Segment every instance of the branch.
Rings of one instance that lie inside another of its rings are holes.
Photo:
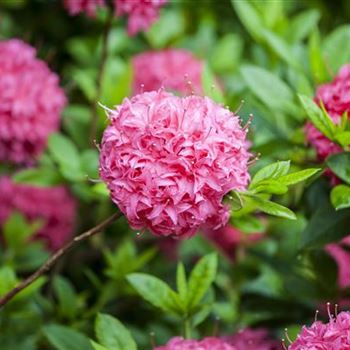
[[[11,290],[6,294],[0,298],[0,308],[6,304],[21,291],[30,285],[35,281],[41,276],[50,270],[55,263],[63,256],[75,246],[79,244],[80,242],[85,240],[100,232],[123,215],[120,213],[116,213],[101,223],[76,237],[54,253],[42,266],[31,275],[18,284],[16,287]]]
[[[93,103],[92,108],[92,116],[90,132],[90,137],[92,145],[94,145],[97,130],[98,122],[98,103],[101,97],[102,91],[102,80],[108,55],[108,39],[109,33],[111,28],[114,15],[112,9],[109,9],[108,16],[104,26],[102,37],[102,44],[100,64],[98,68],[96,84],[96,97]]]

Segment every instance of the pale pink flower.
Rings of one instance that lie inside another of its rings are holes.
[[[157,347],[153,350],[237,350],[236,348],[223,341],[222,339],[213,337],[208,337],[201,340],[195,340],[185,339],[181,337],[175,337],[170,340],[167,344],[163,346]]]
[[[203,235],[216,246],[231,260],[235,260],[237,251],[240,247],[243,248],[257,242],[263,238],[263,234],[246,234],[231,225],[227,224],[227,225],[216,230],[205,228],[203,230]]]
[[[207,97],[191,96],[182,98],[161,90],[137,95],[130,99],[126,98],[114,111],[110,111],[110,124],[105,130],[101,146],[100,161],[100,175],[108,186],[112,199],[126,216],[132,228],[141,230],[147,228],[156,235],[186,237],[193,235],[201,225],[206,224],[215,228],[225,225],[229,216],[228,208],[222,204],[223,196],[232,190],[244,190],[249,182],[248,161],[250,156],[245,146],[246,132],[240,125],[240,118]]]
[[[22,214],[27,220],[31,221],[40,219],[44,220],[43,226],[37,234],[36,238],[44,239],[50,249],[55,250],[59,248],[72,236],[74,225],[76,209],[76,203],[74,199],[66,188],[62,186],[50,187],[39,187],[13,183],[8,177],[4,176],[0,178],[0,224],[2,224],[16,211]]]
[[[223,338],[226,342],[235,347],[236,350],[282,350],[282,345],[281,341],[277,341],[270,338],[268,333],[266,329],[254,329],[246,328],[239,331],[233,335]]]
[[[37,59],[35,49],[22,41],[15,39],[0,42],[0,161],[8,161],[18,163],[31,163],[46,147],[48,136],[59,128],[60,114],[66,103],[66,99],[63,91],[59,86],[58,76],[52,72],[44,61]]]
[[[350,65],[345,65],[340,70],[337,76],[333,80],[332,82],[319,86],[316,92],[315,101],[319,104],[323,103],[326,110],[335,123],[339,123],[344,112],[350,113]],[[306,137],[309,142],[315,149],[320,160],[323,161],[331,154],[338,153],[342,151],[341,147],[331,141],[314,127],[309,121],[305,126]]]
[[[303,326],[302,330],[293,343],[288,348],[288,350],[350,350],[350,312],[342,312],[335,317],[330,315],[330,321],[326,324],[319,321],[314,322],[310,327]]]
[[[114,0],[115,4],[115,10],[117,16],[121,16],[126,15],[128,18],[128,33],[132,36],[136,34],[141,31],[147,31],[152,24],[158,19],[160,7],[161,7],[165,4],[167,0]]]
[[[64,0],[64,5],[67,10],[68,10],[69,14],[73,16],[81,13],[84,12],[90,17],[95,17],[98,7],[104,7],[105,5],[105,1],[103,0]]]
[[[134,72],[133,87],[134,95],[146,91],[158,90],[163,87],[168,90],[179,92],[184,95],[189,95],[193,91],[198,94],[202,93],[201,78],[203,67],[203,62],[196,58],[188,51],[181,49],[168,49],[161,51],[154,51],[144,52],[133,57],[132,63]]]

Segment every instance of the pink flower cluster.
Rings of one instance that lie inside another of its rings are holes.
[[[338,266],[338,283],[341,288],[345,288],[350,286],[350,268],[349,270],[350,262],[350,252],[345,249],[339,244],[329,244],[326,248],[329,254],[333,257],[336,262]],[[349,245],[350,243],[350,235],[341,241],[342,244]]]
[[[330,317],[329,323],[325,324],[319,321],[316,321],[309,327],[304,326],[297,338],[288,348],[288,350],[350,350],[350,312],[342,312],[334,318]]]
[[[128,18],[128,31],[129,35],[134,35],[141,31],[145,31],[150,27],[152,23],[158,19],[160,7],[164,5],[167,0],[114,0],[115,12],[117,17],[126,15]],[[64,4],[66,8],[71,15],[76,15],[82,12],[86,12],[88,16],[93,17],[96,15],[97,8],[106,6],[105,0],[64,0]]]
[[[339,122],[344,112],[350,112],[350,65],[345,65],[340,70],[338,74],[332,82],[319,86],[316,93],[315,101],[320,104],[321,100],[324,105],[326,110],[335,123]],[[306,125],[305,129],[307,140],[315,147],[318,157],[322,161],[330,155],[341,151],[341,147],[331,141],[317,130],[309,121]]]
[[[35,49],[22,41],[15,39],[0,42],[0,161],[8,161],[18,163],[30,163],[42,152],[46,145],[48,136],[59,128],[60,114],[66,103],[66,99],[63,91],[59,86],[58,76],[52,72],[44,61],[37,59]]]
[[[213,337],[208,337],[201,340],[196,340],[184,339],[181,337],[174,337],[164,346],[157,347],[153,350],[238,350],[221,339]]]
[[[209,229],[205,228],[203,231],[204,236],[216,246],[231,260],[235,260],[237,248],[252,244],[262,239],[263,235],[261,234],[246,234],[240,231],[236,228],[230,225],[227,225],[217,230]]]
[[[228,219],[228,208],[222,204],[223,196],[232,190],[244,190],[249,182],[248,163],[250,155],[246,149],[246,131],[240,125],[240,119],[228,110],[205,97],[193,96],[180,98],[164,90],[142,93],[126,100],[114,111],[110,111],[110,124],[104,132],[100,156],[100,175],[108,186],[112,199],[126,216],[132,228],[141,230],[147,228],[156,235],[186,237],[193,235],[201,225],[206,224],[215,229],[225,225]]]
[[[133,87],[134,95],[146,91],[158,90],[163,87],[169,90],[179,92],[184,95],[188,95],[194,92],[199,95],[202,91],[201,82],[201,77],[203,69],[203,62],[194,57],[190,52],[182,49],[169,49],[161,51],[153,51],[145,52],[135,56],[132,61],[134,73]]]
[[[59,186],[51,188],[37,187],[13,183],[8,177],[4,176],[0,178],[0,222],[2,225],[14,211],[18,211],[30,221],[40,219],[44,219],[44,224],[36,236],[45,240],[50,249],[55,250],[61,247],[72,235],[74,226],[76,207],[76,202],[65,187]]]
[[[282,346],[281,342],[274,340],[270,339],[267,331],[261,328],[257,329],[246,328],[234,334],[233,336],[225,337],[224,340],[231,345],[234,346],[235,350],[282,350]]]

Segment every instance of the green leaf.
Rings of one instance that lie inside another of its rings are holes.
[[[281,205],[268,200],[262,198],[258,196],[245,193],[244,196],[249,196],[255,203],[257,207],[257,209],[268,214],[288,219],[295,220],[296,218],[295,214],[289,209]]]
[[[318,30],[314,29],[310,35],[308,47],[310,64],[311,68],[312,75],[316,83],[320,83],[328,80],[329,75],[327,69],[323,55],[321,51],[320,42],[320,35]]]
[[[15,183],[19,183],[41,187],[48,187],[57,185],[63,183],[63,180],[59,173],[54,169],[47,167],[41,167],[43,168],[28,169],[22,170],[13,175],[13,180]]]
[[[273,163],[266,166],[259,170],[254,176],[250,184],[250,188],[254,188],[258,183],[264,180],[272,179],[276,179],[288,173],[290,166],[290,161],[279,161],[274,163]]]
[[[232,191],[229,196],[230,202],[230,206],[233,211],[237,211],[241,209],[242,209],[243,205],[244,205],[243,200],[238,192],[234,191]]]
[[[16,285],[18,281],[15,274],[14,270],[9,267],[5,266],[0,268],[0,296],[4,295],[6,293],[10,290]]]
[[[161,280],[153,276],[147,274],[141,273],[132,273],[127,276],[128,281],[138,293],[142,297],[147,301],[153,305],[163,310],[163,311],[178,314],[181,310],[179,307],[179,302],[177,294],[165,283]]]
[[[218,260],[217,262],[217,254],[213,253],[203,257],[196,265],[192,271],[189,278],[188,282],[187,305],[189,310],[193,310],[200,302],[211,285],[216,277]]]
[[[302,12],[296,16],[291,20],[290,27],[290,34],[292,42],[299,42],[306,38],[310,33],[316,26],[321,16],[319,11],[316,9],[311,9]]]
[[[337,131],[334,138],[335,138],[335,141],[343,147],[346,147],[350,145],[350,131]]]
[[[254,39],[258,41],[262,40],[262,31],[264,28],[264,26],[262,18],[258,12],[254,7],[254,6],[247,1],[242,1],[230,0],[239,18],[247,30]]]
[[[83,151],[81,155],[81,165],[84,173],[92,179],[95,179],[99,178],[98,169],[99,163],[99,159],[98,161],[99,156],[97,150],[93,149],[89,149],[84,151]]]
[[[58,164],[63,176],[69,180],[75,181],[84,179],[86,174],[82,171],[80,159],[78,151],[76,147],[70,139],[65,136],[61,134],[52,134],[49,139],[48,144],[48,148],[50,153],[54,159]]]
[[[96,319],[95,328],[96,336],[99,342],[102,345],[109,350],[137,350],[136,344],[132,337],[130,332],[124,327],[120,321],[113,317],[109,315],[103,314],[98,314]]]
[[[187,285],[186,274],[184,266],[182,262],[179,262],[177,266],[177,275],[176,273],[177,279],[177,288],[181,302],[186,302],[187,296]]]
[[[330,205],[327,203],[323,203],[313,214],[306,228],[302,233],[301,248],[311,248],[322,247],[328,243],[338,241],[344,237],[349,235],[350,219],[350,210],[348,209],[337,211]]]
[[[323,55],[333,71],[333,72],[337,72],[342,65],[348,63],[350,60],[350,25],[344,25],[337,28],[326,37],[323,43],[322,48]]]
[[[267,43],[277,56],[278,56],[283,60],[289,65],[299,70],[302,70],[298,61],[294,58],[294,54],[288,44],[280,37],[272,32],[268,30],[264,30],[262,34],[264,38]]]
[[[218,85],[214,75],[210,68],[208,64],[206,64],[203,69],[201,78],[203,90],[205,95],[209,97],[218,103],[225,103],[225,99],[219,86]]]
[[[73,286],[68,280],[60,276],[56,276],[53,281],[53,287],[59,303],[59,309],[61,313],[64,317],[72,318],[76,315],[77,311],[78,303],[77,296]]]
[[[302,105],[309,118],[315,127],[323,134],[328,138],[332,140],[334,136],[336,128],[331,118],[320,108],[317,105],[312,99],[304,95],[298,95]]]
[[[276,75],[260,67],[249,65],[245,65],[241,70],[244,80],[251,91],[255,95],[270,108],[274,110],[275,109],[292,115],[298,119],[300,119],[300,114],[298,109],[293,102],[294,98],[294,94],[290,87]]]
[[[91,345],[89,339],[82,334],[70,328],[64,326],[52,324],[43,328],[44,335],[45,335],[49,342],[55,349],[60,350],[93,350]]]
[[[279,182],[279,178],[278,180],[269,179],[267,180],[263,180],[258,182],[254,187],[249,189],[254,193],[260,193],[275,194],[280,195],[285,193],[288,191],[288,187],[284,184]]]
[[[331,156],[327,158],[326,163],[333,172],[341,179],[347,183],[350,184],[350,153],[346,152],[342,153],[340,153],[332,155]]]
[[[309,178],[311,177],[321,170],[322,169],[313,168],[309,168],[311,169],[307,169],[292,173],[285,175],[282,176],[278,178],[278,182],[282,184],[287,186],[296,184],[297,183],[304,181]]]
[[[110,350],[105,347],[99,344],[92,340],[90,340],[90,342],[94,350]]]
[[[263,233],[266,229],[266,224],[260,219],[252,215],[245,215],[245,216],[234,218],[236,217],[231,217],[230,221],[232,225],[241,231],[248,234],[255,233]]]
[[[334,187],[331,192],[331,202],[335,209],[338,210],[350,207],[350,187],[346,185],[339,185],[335,187]]]

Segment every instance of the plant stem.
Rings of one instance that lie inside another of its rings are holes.
[[[87,239],[100,232],[123,215],[120,213],[116,213],[101,223],[76,237],[54,253],[40,268],[21,282],[14,288],[0,298],[0,308],[5,305],[21,291],[29,286],[41,276],[48,272],[57,261],[75,246],[86,239]]]
[[[184,334],[186,339],[191,339],[191,332],[192,334],[191,327],[191,322],[190,318],[185,318],[184,321]]]
[[[95,140],[97,131],[98,123],[98,103],[101,97],[102,91],[102,81],[104,74],[104,72],[108,55],[108,39],[110,31],[112,27],[112,23],[114,14],[112,9],[109,9],[108,16],[105,23],[102,35],[102,41],[101,56],[100,60],[97,74],[96,87],[96,95],[95,100],[92,105],[92,117],[90,131],[90,136],[91,144],[94,145]]]

